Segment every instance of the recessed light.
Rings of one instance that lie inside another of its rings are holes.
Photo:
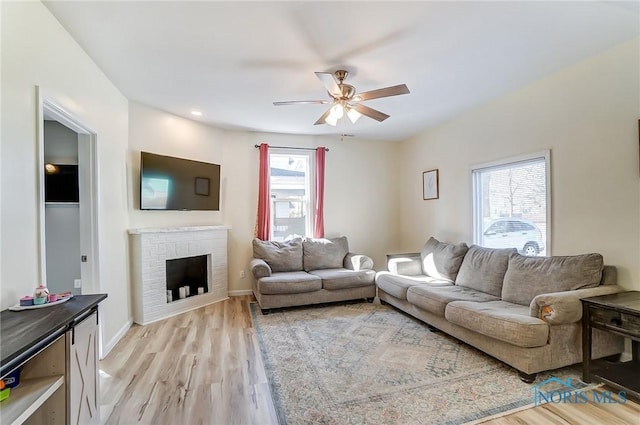
[[[195,116],[202,116],[202,112],[194,110],[190,112],[192,113],[191,114]]]
[[[55,165],[50,163],[46,163],[48,164],[45,164],[45,172],[48,174],[54,174],[58,172],[60,168]]]

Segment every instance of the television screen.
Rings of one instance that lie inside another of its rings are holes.
[[[220,165],[166,156],[141,151],[140,206],[141,210],[208,210],[219,211],[220,183]]]
[[[49,164],[49,163],[45,165],[45,202],[79,202],[78,165]]]

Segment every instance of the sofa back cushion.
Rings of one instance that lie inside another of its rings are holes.
[[[253,257],[264,260],[271,268],[273,272],[278,272],[301,271],[303,267],[302,242],[302,238],[296,238],[284,242],[272,241],[264,241],[257,239],[253,239]]]
[[[499,297],[501,296],[503,282],[509,261],[509,256],[514,253],[518,253],[516,249],[499,249],[482,247],[475,245],[471,245],[466,254],[463,261],[455,281],[456,285],[464,286],[470,288]]]
[[[441,242],[431,236],[422,249],[420,253],[423,274],[438,279],[444,279],[454,283],[464,257],[469,247],[463,242],[455,245]]]
[[[347,238],[343,236],[329,239],[321,238],[306,238],[303,242],[303,252],[304,270],[308,271],[324,269],[343,268],[343,262],[345,257],[349,251]]]
[[[573,256],[530,257],[515,253],[510,256],[502,290],[502,300],[528,306],[536,295],[540,294],[567,291],[598,286],[602,280],[603,262],[602,255],[593,253]]]

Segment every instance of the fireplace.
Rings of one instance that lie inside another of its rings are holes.
[[[202,295],[208,292],[208,255],[201,255],[197,256],[166,260],[166,280],[167,302],[172,302],[192,296]]]
[[[213,303],[227,299],[228,294],[227,247],[227,226],[191,226],[187,227],[129,229],[131,261],[134,322],[144,325]],[[168,302],[168,291],[171,291],[172,302]],[[190,295],[186,297],[187,287]],[[184,298],[179,297],[184,291]]]

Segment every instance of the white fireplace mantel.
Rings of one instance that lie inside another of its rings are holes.
[[[134,321],[139,324],[144,325],[228,298],[227,241],[227,232],[231,226],[217,225],[215,226],[190,226],[129,229],[133,293]],[[166,261],[175,259],[202,255],[207,255],[208,273],[208,290],[205,294],[188,297],[168,303],[166,292]]]
[[[197,232],[211,230],[228,230],[232,227],[224,225],[208,225],[206,226],[186,226],[172,227],[150,228],[143,228],[129,229],[127,233],[131,234],[161,233],[180,232]]]

